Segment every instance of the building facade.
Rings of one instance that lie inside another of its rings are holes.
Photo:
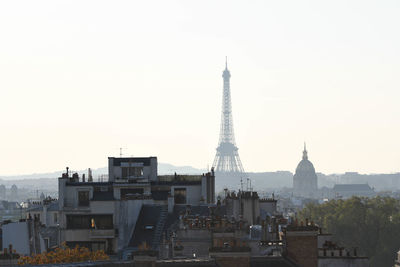
[[[373,197],[377,194],[376,193],[368,184],[335,184],[332,190],[335,198],[339,198],[344,199],[351,198],[352,196],[367,197]]]
[[[171,210],[178,205],[206,205],[215,203],[215,180],[213,172],[201,175],[171,175],[157,176],[157,157],[137,158],[117,158],[109,157],[109,180],[102,182],[94,182],[90,174],[86,177],[75,174],[70,175],[67,170],[59,180],[59,222],[61,242],[65,241],[70,246],[80,245],[88,247],[93,250],[103,250],[110,254],[120,252],[130,246],[130,242],[135,232],[136,225],[143,209],[149,206],[158,207],[162,210]]]

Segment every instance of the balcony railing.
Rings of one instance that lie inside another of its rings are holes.
[[[116,232],[115,229],[91,229],[90,232],[89,237],[94,239],[97,238],[114,238],[116,236]]]

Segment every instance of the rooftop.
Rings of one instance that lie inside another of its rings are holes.
[[[53,201],[55,202],[51,202],[48,206],[47,204],[47,211],[57,211],[59,210],[59,206],[58,201]],[[44,205],[42,204],[38,205],[36,205],[32,207],[27,209],[27,213],[28,212],[42,211]]]
[[[179,175],[175,174],[173,175],[162,175],[158,176],[157,182],[152,182],[152,184],[159,185],[169,185],[178,184],[182,185],[195,184],[201,184],[202,179],[203,175]]]

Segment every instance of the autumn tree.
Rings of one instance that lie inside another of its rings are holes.
[[[92,252],[88,248],[76,246],[75,248],[69,248],[64,244],[59,248],[57,248],[53,251],[43,253],[30,256],[21,257],[18,261],[19,265],[32,264],[44,264],[67,263],[77,262],[92,261],[96,261],[107,260],[110,258],[106,255],[104,251],[100,250]]]

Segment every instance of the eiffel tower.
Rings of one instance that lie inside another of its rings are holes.
[[[231,102],[230,83],[230,79],[231,75],[227,67],[227,59],[226,61],[226,65],[222,75],[223,79],[223,93],[222,108],[221,121],[219,143],[213,165],[214,168],[217,173],[225,174],[235,176],[241,176],[245,173],[238,153],[238,149],[235,142],[232,114]]]

